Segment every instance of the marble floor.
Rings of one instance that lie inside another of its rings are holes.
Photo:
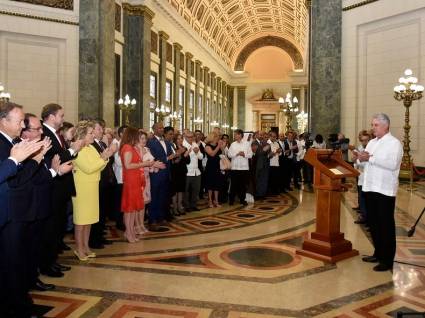
[[[315,224],[314,193],[296,190],[287,195],[273,196],[246,207],[236,206],[224,206],[219,209],[207,209],[181,217],[170,225],[162,227],[160,232],[147,234],[139,243],[129,244],[122,239],[122,233],[111,227],[108,237],[116,242],[102,250],[97,250],[98,257],[88,263],[81,263],[69,253],[61,257],[61,263],[73,265],[64,278],[56,279],[42,277],[44,281],[58,285],[55,291],[32,293],[39,312],[46,317],[127,317],[159,318],[172,317],[248,318],[285,317],[396,317],[397,312],[425,312],[425,226],[420,224],[412,238],[407,238],[407,232],[425,204],[425,185],[419,181],[412,192],[405,184],[400,187],[397,202],[397,254],[393,272],[372,272],[372,265],[361,261],[361,255],[370,254],[372,249],[367,233],[363,227],[352,223],[358,216],[351,208],[355,205],[356,194],[353,190],[345,193],[341,208],[341,228],[360,255],[332,265],[298,255],[296,251]]]

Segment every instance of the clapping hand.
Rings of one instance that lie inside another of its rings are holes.
[[[369,159],[371,156],[367,151],[363,151],[359,153],[358,152],[357,157],[361,163],[362,162],[369,161]]]
[[[71,143],[71,147],[70,148],[74,150],[76,152],[80,151],[83,146],[84,146],[85,142],[83,139],[78,139],[80,140],[76,140],[76,141]]]
[[[244,157],[245,157],[245,155],[244,151],[240,151],[239,153],[238,151],[238,155]]]
[[[43,156],[50,150],[52,146],[52,142],[50,138],[46,136],[42,141],[43,141],[42,151],[40,152],[44,155]]]
[[[159,161],[155,161],[153,165],[151,166],[154,168],[161,169],[161,170],[166,168],[166,166],[163,162]]]
[[[23,161],[29,157],[34,153],[40,150],[43,145],[43,141],[35,141],[37,140],[30,141],[24,140],[19,143],[14,145],[11,150],[10,155],[12,157],[17,160],[18,164],[19,163]]]

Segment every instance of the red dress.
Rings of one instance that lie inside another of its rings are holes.
[[[141,163],[141,158],[139,152],[135,148],[127,144],[121,148],[120,153],[121,160],[123,163],[122,169],[123,179],[123,185],[121,205],[121,211],[125,213],[133,212],[142,210],[144,208],[143,191],[145,180],[144,176],[143,169],[126,169],[124,163],[124,152],[131,152],[132,156],[131,163]]]

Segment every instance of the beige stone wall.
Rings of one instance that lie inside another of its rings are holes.
[[[402,141],[404,120],[404,106],[393,98],[393,88],[406,68],[411,68],[421,84],[425,84],[425,4],[423,0],[396,1],[390,0],[379,0],[379,1],[343,12],[342,27],[342,105],[341,124],[342,130],[351,140],[355,139],[358,131],[370,127],[370,119],[373,114],[379,112],[386,112],[392,120],[391,132]],[[425,166],[425,116],[424,101],[415,102],[411,108],[411,145],[414,162],[418,165]],[[348,0],[343,2],[343,8],[361,1]]]
[[[37,19],[0,14],[0,80],[11,94],[14,102],[24,105],[26,111],[39,115],[43,105],[52,102],[61,104],[65,109],[66,120],[73,122],[77,121],[78,107],[78,24],[78,1],[75,1],[74,12],[10,1],[1,0],[0,5],[0,10],[13,13],[29,15],[35,17],[51,19],[52,18],[70,22],[71,24],[45,21]]]

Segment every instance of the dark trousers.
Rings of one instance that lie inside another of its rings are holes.
[[[236,194],[239,198],[240,202],[241,203],[245,202],[246,192],[248,183],[249,171],[247,170],[232,170],[231,173],[231,183],[229,199],[230,203],[233,203],[235,200],[235,198]]]
[[[41,220],[37,220],[31,223],[29,227],[29,237],[31,237],[29,244],[29,249],[28,272],[28,277],[30,286],[33,286],[36,282],[38,278],[39,274],[38,270],[41,262],[42,239],[42,235],[45,229],[46,219]]]
[[[224,204],[222,203],[227,203],[229,194],[229,171],[225,171],[223,178],[223,181],[222,186],[219,192],[219,203]]]
[[[52,212],[50,216],[45,220],[45,227],[41,235],[42,245],[40,252],[40,269],[46,269],[56,262],[58,254],[60,250],[60,244],[62,241],[66,230],[67,214],[67,206],[68,198],[59,197],[53,194],[52,199]]]
[[[100,185],[99,188],[99,222],[93,224],[91,228],[89,240],[90,244],[101,244],[104,239],[104,235],[103,232],[105,229],[106,220],[107,216],[112,217],[115,205],[114,200],[115,196],[114,195],[114,185]]]
[[[169,212],[169,186],[170,182],[168,178],[161,178],[155,179],[151,178],[151,200],[149,210],[149,216],[148,214],[150,224],[155,224],[164,221],[168,210]]]
[[[0,303],[1,313],[10,311],[14,313],[13,315],[6,314],[5,317],[30,317],[32,302],[29,293],[30,284],[28,277],[29,246],[32,238],[30,236],[30,222],[8,222],[0,232],[0,251],[1,255],[0,259],[1,279],[2,287],[1,285]]]
[[[379,263],[392,267],[396,251],[395,218],[394,220],[395,198],[374,192],[364,192],[365,196],[366,208],[368,216],[368,222],[370,229],[374,247],[374,256],[378,258]]]
[[[301,178],[301,174],[302,162],[300,161],[294,161],[293,166],[293,178],[294,186],[298,188],[300,187]]]
[[[114,195],[114,207],[113,218],[117,225],[122,225],[123,223],[123,214],[121,211],[121,202],[122,194],[123,184],[118,184],[115,186]]]
[[[281,168],[277,166],[270,166],[269,175],[269,188],[268,192],[271,194],[278,194],[283,186],[281,183],[282,182],[281,173]]]
[[[286,190],[290,188],[290,185],[293,174],[294,164],[293,159],[285,158],[278,163],[280,163],[281,175],[283,182],[280,189],[282,191],[286,189]]]
[[[186,176],[185,193],[185,207],[188,209],[195,209],[199,198],[199,195],[202,179],[201,175],[197,176]]]

